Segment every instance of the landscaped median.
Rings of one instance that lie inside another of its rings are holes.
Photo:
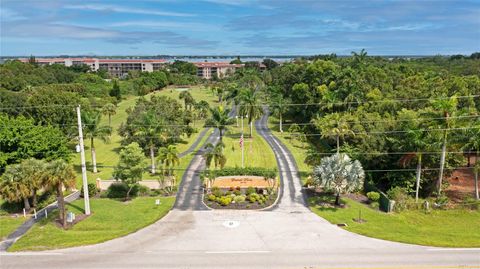
[[[92,214],[69,229],[65,230],[57,226],[53,220],[58,215],[54,213],[50,215],[45,219],[36,224],[8,250],[11,251],[40,250],[56,249],[100,243],[115,238],[127,235],[155,222],[167,214],[172,207],[175,199],[174,197],[138,197],[130,201],[125,202],[121,200],[97,198],[90,200],[91,206]],[[83,212],[84,200],[78,200],[67,206],[68,210],[79,216]],[[157,199],[161,200],[159,206],[155,203]]]

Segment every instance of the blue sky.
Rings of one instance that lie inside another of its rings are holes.
[[[155,55],[159,54],[182,55],[208,54],[213,55],[235,55],[256,54],[271,55],[336,53],[342,55],[365,48],[370,55],[384,55],[469,54],[480,49],[480,0],[447,1],[405,0],[364,1],[360,0],[314,1],[289,1],[275,0],[271,1],[215,0],[193,1],[155,0],[0,0],[1,36],[0,56],[25,55],[95,54],[100,55]]]

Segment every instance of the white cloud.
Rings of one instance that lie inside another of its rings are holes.
[[[109,12],[125,13],[150,15],[163,16],[188,17],[195,16],[194,14],[174,12],[146,9],[129,7],[125,7],[112,5],[92,4],[84,4],[80,5],[68,5],[64,6],[65,9],[86,10]]]

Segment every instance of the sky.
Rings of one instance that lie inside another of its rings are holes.
[[[449,1],[445,0],[385,0],[381,1],[345,0],[317,1],[259,0],[205,0],[201,1],[159,0],[0,0],[0,56],[45,55],[285,55],[337,54],[342,56],[365,48],[369,55],[404,55],[469,54],[480,50],[480,0]]]

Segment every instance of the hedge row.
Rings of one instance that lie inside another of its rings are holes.
[[[227,167],[229,168],[224,168],[220,170],[206,170],[201,173],[201,179],[208,178],[212,179],[217,177],[226,176],[259,176],[267,178],[275,178],[278,173],[277,169],[269,169],[257,167],[247,167],[243,168],[235,167]]]

